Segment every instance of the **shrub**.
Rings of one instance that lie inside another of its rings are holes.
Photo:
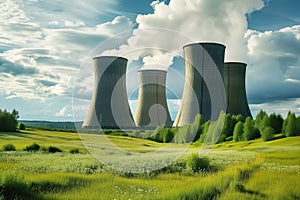
[[[24,124],[22,123],[20,123],[19,128],[19,130],[25,130],[26,128]]]
[[[79,149],[75,148],[76,149],[71,149],[70,152],[72,154],[78,154],[79,153]]]
[[[31,144],[33,145],[27,146],[23,149],[26,151],[38,151],[40,149],[40,145],[39,145],[35,143]]]
[[[274,137],[275,132],[273,128],[268,126],[269,127],[264,128],[264,129],[261,134],[262,140],[265,141],[269,141],[273,139]]]
[[[239,121],[235,126],[234,128],[233,135],[233,140],[234,142],[241,141],[242,141],[243,137],[243,126],[244,128],[243,122]]]
[[[12,144],[7,144],[3,146],[3,151],[16,151],[16,147]]]
[[[244,122],[243,133],[243,137],[245,141],[247,141],[255,139],[255,134],[256,136],[255,131],[254,124],[253,120],[249,117],[247,117],[245,123]]]
[[[49,146],[51,147],[47,147],[49,148],[47,149],[49,153],[63,152],[62,151],[62,150],[56,147],[52,146]]]
[[[30,189],[22,176],[13,174],[4,174],[0,183],[0,199],[42,199],[39,196],[31,192]]]
[[[186,169],[195,172],[203,170],[207,170],[209,167],[209,162],[208,158],[204,157],[200,158],[198,154],[196,153],[192,153],[194,154],[189,155],[186,162]]]

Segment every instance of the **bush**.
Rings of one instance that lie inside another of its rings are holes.
[[[202,158],[201,159],[197,153],[194,153],[189,156],[188,156],[186,164],[186,169],[195,172],[203,170],[207,170],[209,167],[209,162],[208,158],[204,157]]]
[[[41,146],[35,143],[31,144],[33,145],[27,146],[23,149],[26,151],[39,151],[40,147]]]
[[[50,146],[51,147],[47,147],[49,148],[47,149],[49,153],[64,152],[62,150],[56,147]]]
[[[40,197],[32,192],[31,192],[29,187],[22,176],[13,174],[5,174],[2,176],[2,180],[0,182],[0,199],[33,199],[31,200],[37,199],[41,199],[41,197]]]
[[[269,127],[264,128],[261,134],[261,137],[263,141],[269,141],[273,139],[275,134],[275,132],[273,128],[268,126]]]
[[[75,148],[76,149],[71,149],[70,152],[72,154],[78,154],[79,153],[79,149]]]
[[[0,108],[0,132],[12,132],[16,131],[17,124],[17,120],[19,117],[19,113],[15,109],[11,112],[6,111],[8,110],[3,110],[3,112]]]
[[[26,128],[24,124],[22,123],[20,123],[19,128],[19,130],[25,130]]]
[[[233,133],[233,141],[235,142],[242,141],[243,139],[243,129],[244,125],[243,122],[240,121],[235,125]]]
[[[7,144],[3,146],[3,151],[16,151],[16,147],[12,144]]]

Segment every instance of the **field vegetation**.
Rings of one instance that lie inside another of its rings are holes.
[[[199,151],[203,150],[200,145],[196,143],[190,147],[188,151],[171,165],[153,173],[137,174],[123,173],[107,167],[92,156],[83,145],[77,133],[39,130],[26,130],[19,132],[0,132],[0,147],[3,147],[0,153],[0,199],[142,199],[280,199],[300,199],[299,183],[300,177],[300,136],[282,138],[282,134],[275,134],[271,141],[264,142],[262,138],[249,141],[228,141],[216,144],[207,156],[199,158]],[[88,134],[92,139],[97,140],[106,137],[117,146],[131,152],[148,152],[163,147],[167,144],[133,137]],[[5,151],[4,147],[8,144],[15,146],[15,151]],[[54,152],[49,151],[50,147],[62,150]],[[182,148],[181,144],[172,144],[174,148]]]

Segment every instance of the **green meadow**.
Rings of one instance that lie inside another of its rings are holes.
[[[291,200],[300,199],[300,136],[285,138],[264,142],[260,139],[240,142],[227,142],[214,145],[207,155],[210,167],[206,170],[202,170],[194,172],[188,169],[176,170],[180,164],[167,168],[156,173],[138,174],[122,173],[109,168],[102,164],[89,153],[82,143],[82,141],[77,133],[37,130],[25,130],[21,132],[9,133],[0,133],[0,148],[8,144],[12,144],[16,147],[16,151],[0,151],[0,199],[128,199],[196,199],[220,199],[224,200],[231,199],[274,199]],[[93,134],[88,134],[91,140],[101,140],[101,137],[107,137],[114,145],[133,153],[139,153],[150,152],[164,147],[168,144],[158,143],[153,141],[130,137],[97,135]],[[190,154],[199,152],[201,147],[191,145],[186,153],[177,162],[187,159]],[[35,152],[23,150],[34,143],[40,144],[41,150]],[[56,147],[64,152],[50,153],[46,150],[51,146]],[[181,144],[171,144],[172,148],[185,148]],[[80,152],[69,153],[75,149]]]

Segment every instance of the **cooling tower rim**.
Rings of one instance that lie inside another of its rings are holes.
[[[197,45],[214,45],[221,46],[225,48],[226,48],[226,46],[220,43],[212,42],[195,42],[197,43],[192,43],[184,45],[183,48],[184,50],[185,47]]]
[[[117,59],[123,59],[127,61],[128,61],[128,59],[120,56],[103,56],[100,55],[93,57],[94,60],[100,58],[104,58]]]
[[[137,71],[140,72],[149,71],[158,72],[163,72],[167,73],[167,71],[162,69],[141,69]]]
[[[229,65],[233,64],[236,65],[234,64],[241,65],[247,66],[247,63],[241,62],[237,62],[233,61],[235,62],[224,62],[224,65]]]

